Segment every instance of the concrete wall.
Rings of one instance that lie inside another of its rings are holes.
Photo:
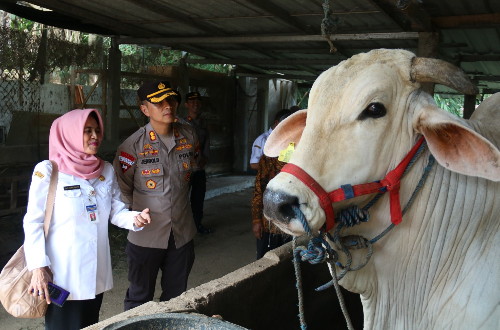
[[[268,253],[261,259],[220,278],[191,289],[181,295],[167,302],[151,302],[125,312],[86,328],[88,330],[102,329],[108,325],[128,319],[146,315],[177,312],[182,313],[194,313],[203,314],[208,316],[219,315],[225,320],[249,329],[259,330],[278,329],[300,329],[300,323],[298,317],[298,302],[295,277],[291,251],[291,242]],[[308,329],[318,329],[333,328],[346,329],[346,324],[337,300],[336,294],[333,288],[318,292],[313,290],[331,279],[326,264],[312,265],[305,263],[301,263],[301,269],[304,297],[305,319]],[[344,295],[353,325],[356,329],[361,329],[363,321],[361,304],[359,296],[343,290]]]
[[[246,77],[236,80],[219,74],[202,72],[199,70],[191,73],[189,90],[199,90],[204,98],[204,116],[208,125],[211,137],[211,155],[207,170],[209,174],[236,172],[247,172],[252,144],[256,137],[269,128],[277,111],[294,105],[295,95],[295,84],[288,80],[276,79],[271,80]],[[6,136],[0,136],[0,166],[6,166],[23,164],[30,168],[36,163],[48,157],[48,135],[52,121],[60,115],[72,109],[70,85],[25,83],[21,86],[17,81],[0,81],[0,91],[7,93],[0,98],[0,132]],[[118,122],[120,141],[131,134],[140,126],[125,109],[121,109]],[[112,159],[119,141],[105,141],[100,150],[101,157],[108,160]],[[101,109],[98,105],[102,103],[102,88],[99,84],[85,104],[89,107]],[[136,91],[131,89],[122,89],[120,93],[127,106],[137,105]],[[140,125],[145,124],[145,118],[137,107],[133,112]],[[83,86],[83,96],[90,95],[93,86]],[[183,103],[179,109],[179,114],[184,116],[185,110]]]
[[[248,77],[242,77],[238,79],[237,94],[237,107],[235,117],[235,133],[234,137],[235,151],[234,168],[238,171],[247,171],[249,167],[249,161],[253,142],[260,134],[269,129],[274,119],[275,114],[282,109],[286,108],[288,109],[295,104],[296,96],[296,84],[291,81],[282,79],[260,79]]]

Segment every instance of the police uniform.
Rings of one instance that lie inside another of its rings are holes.
[[[129,266],[129,279],[130,285],[125,298],[125,310],[138,306],[153,299],[156,279],[159,269],[162,269],[162,294],[159,301],[165,301],[180,294],[186,290],[188,276],[194,261],[194,246],[193,241],[196,231],[190,207],[189,198],[190,176],[196,165],[195,151],[198,143],[194,130],[188,125],[176,122],[172,124],[172,134],[161,138],[149,123],[135,132],[119,146],[115,159],[114,164],[124,201],[133,209],[150,208],[151,223],[142,230],[140,234],[130,231],[126,250]]]

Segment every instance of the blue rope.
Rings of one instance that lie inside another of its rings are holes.
[[[314,237],[309,241],[307,249],[302,246],[297,247],[294,251],[300,256],[301,261],[307,261],[311,264],[317,264],[322,263],[326,260],[328,256],[327,251],[328,247],[333,253],[333,251],[329,245],[321,236],[316,236],[318,237]]]
[[[311,230],[307,221],[305,218],[304,214],[303,214],[298,206],[293,205],[292,208],[295,214],[295,217],[299,220],[302,225],[308,236],[311,236],[312,234]]]

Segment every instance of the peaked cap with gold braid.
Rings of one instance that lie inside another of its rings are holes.
[[[146,100],[152,103],[159,103],[170,96],[174,96],[178,103],[182,101],[179,93],[171,88],[169,81],[153,81],[151,82],[146,82],[138,89],[137,93],[140,100],[142,101]]]

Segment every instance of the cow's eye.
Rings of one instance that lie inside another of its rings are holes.
[[[385,106],[381,103],[376,102],[374,103],[370,103],[363,111],[359,116],[358,119],[361,120],[368,118],[379,118],[385,116],[386,112],[386,110]]]

